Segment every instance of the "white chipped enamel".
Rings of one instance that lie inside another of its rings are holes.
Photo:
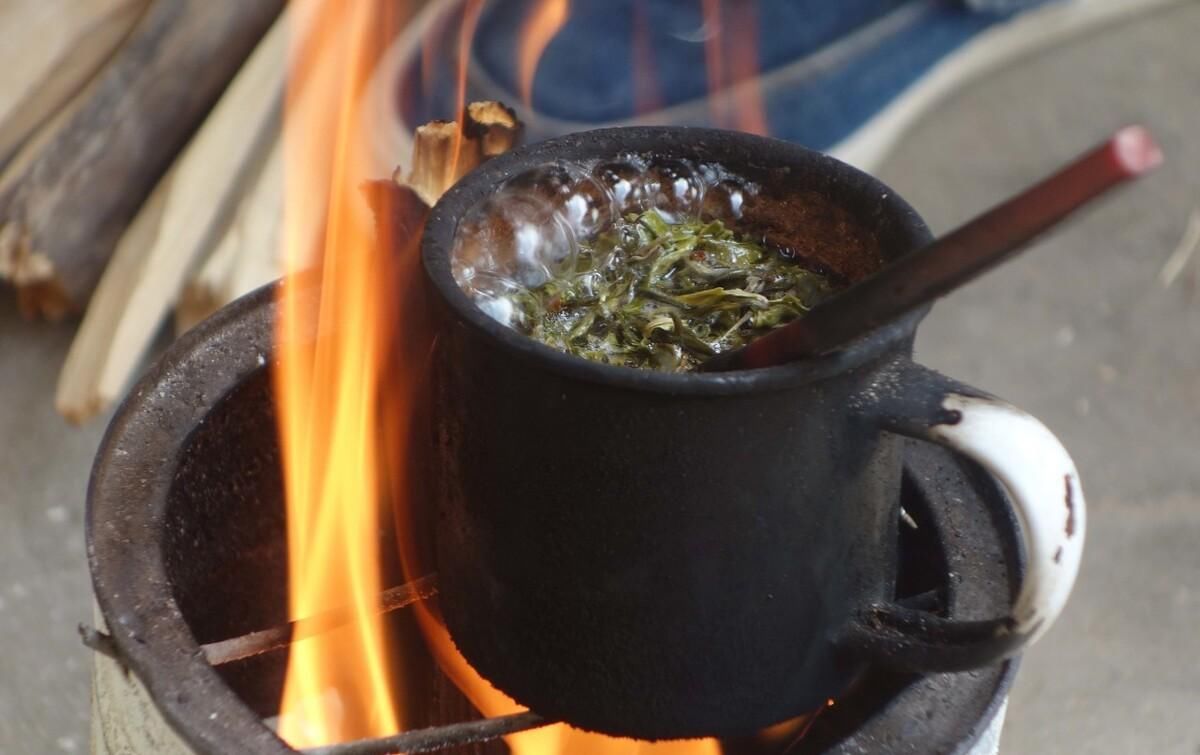
[[[1029,561],[1026,573],[1013,613],[1016,633],[1029,634],[1032,643],[1050,627],[1061,612],[1073,588],[1082,555],[1086,521],[1085,504],[1075,465],[1063,445],[1038,419],[1006,403],[994,400],[952,394],[943,401],[943,408],[962,414],[960,422],[932,427],[933,438],[975,460],[996,477],[1010,493],[1021,525]],[[1069,484],[1071,507],[1067,507]],[[1067,534],[1069,517],[1071,536]]]

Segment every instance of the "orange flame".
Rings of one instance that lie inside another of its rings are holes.
[[[662,107],[663,99],[658,83],[653,44],[650,33],[650,23],[647,12],[642,2],[636,2],[633,6],[631,52],[634,93],[634,113],[640,115],[652,112]]]
[[[539,62],[545,49],[569,18],[569,0],[539,0],[531,9],[520,34],[518,58],[518,83],[520,96],[525,104],[532,108],[533,84]]]
[[[464,135],[463,127],[465,123],[464,111],[466,107],[467,77],[474,36],[483,7],[483,0],[466,0],[463,19],[459,32],[456,83],[456,113],[459,125],[453,148],[451,165],[459,165]]]
[[[295,643],[291,649],[280,717],[280,735],[294,746],[303,747],[393,733],[400,727],[378,599],[382,588],[379,571],[380,483],[378,476],[376,399],[386,342],[386,261],[373,251],[372,220],[358,190],[362,160],[356,145],[355,104],[385,38],[386,10],[372,0],[300,1],[288,10],[307,35],[294,41],[284,132],[285,175],[284,238],[287,275],[281,293],[276,339],[279,362],[274,373],[287,503],[289,614],[296,620],[340,606],[352,609],[354,621],[345,628]],[[300,274],[315,253],[320,301],[315,315],[307,309]]]
[[[513,755],[721,755],[721,748],[715,739],[652,742],[604,736],[577,730],[562,723],[504,737]],[[457,651],[444,627],[429,615],[428,610],[422,607],[419,613],[426,636],[442,669],[478,710],[487,716],[507,715],[524,709],[484,680]]]
[[[397,238],[378,239],[360,188],[371,160],[364,153],[358,99],[377,59],[397,26],[395,5],[374,0],[293,0],[288,10],[296,27],[308,33],[294,35],[284,122],[285,192],[283,234],[288,272],[280,289],[275,378],[287,505],[290,617],[300,619],[334,608],[351,608],[355,619],[348,626],[295,643],[291,648],[280,718],[280,735],[296,748],[392,734],[404,727],[397,695],[403,680],[389,676],[395,665],[378,603],[381,590],[379,532],[389,506],[394,506],[403,565],[409,579],[416,576],[414,532],[407,509],[412,481],[401,460],[410,458],[415,420],[412,410],[428,376],[432,343],[424,306],[415,228],[395,229]],[[653,743],[597,736],[558,725],[506,737],[513,755],[720,755],[716,740]],[[444,672],[486,717],[517,712],[521,706],[483,680],[459,653],[431,606],[416,604],[415,614],[431,652]],[[569,0],[544,0],[525,26],[520,64],[527,100],[540,54],[567,18]],[[466,103],[467,63],[483,0],[466,0],[458,36],[456,91],[460,114]]]
[[[737,3],[736,12],[723,12],[723,0],[701,0],[705,28],[710,32],[705,39],[706,70],[710,95],[709,102],[714,123],[717,127],[736,129],[754,134],[767,135],[768,128],[760,85],[756,79],[759,72],[758,57],[756,4],[751,0]]]

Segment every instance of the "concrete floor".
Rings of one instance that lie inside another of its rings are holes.
[[[1200,206],[1200,4],[1190,3],[1025,59],[949,99],[914,128],[879,172],[939,229],[946,229],[1038,176],[1118,125],[1141,120],[1154,128],[1170,159],[1160,173],[1042,243],[1027,255],[938,305],[922,330],[917,349],[925,363],[1005,397],[1038,415],[1063,438],[1079,463],[1090,508],[1087,553],[1077,590],[1061,622],[1028,654],[1014,692],[1002,746],[1005,753],[1147,753],[1200,754],[1200,378],[1200,254],[1170,288],[1159,284],[1157,273],[1184,233],[1189,213]],[[88,659],[75,634],[75,623],[90,620],[90,596],[84,559],[82,514],[86,477],[104,422],[74,430],[55,417],[51,403],[56,375],[71,337],[72,327],[23,324],[9,295],[0,296],[0,429],[7,444],[0,465],[0,753],[86,752]]]
[[[1115,197],[1016,260],[937,305],[918,336],[917,357],[938,370],[1007,398],[1043,419],[1073,452],[1089,502],[1088,541],[1079,583],[1063,618],[1027,655],[1012,698],[1001,749],[1019,755],[1066,753],[1200,753],[1200,377],[1200,253],[1170,288],[1164,288],[1157,277],[1200,202],[1200,4],[1190,3],[1026,59],[953,96],[913,129],[879,173],[939,230],[947,230],[1127,122],[1147,123],[1164,147],[1169,160],[1158,173]]]

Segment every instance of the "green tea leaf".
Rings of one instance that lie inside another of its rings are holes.
[[[583,243],[573,271],[533,289],[522,289],[511,295],[514,328],[565,352],[602,363],[670,371],[689,370],[715,353],[739,347],[770,330],[797,318],[834,290],[827,278],[756,242],[740,238],[720,221],[683,220],[675,222],[655,209],[625,217],[612,228]]]

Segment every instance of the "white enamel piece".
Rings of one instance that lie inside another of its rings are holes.
[[[931,428],[933,439],[970,457],[996,477],[1009,492],[1019,519],[1028,556],[1027,570],[1012,615],[1016,623],[1013,632],[1029,635],[1030,643],[1042,635],[1059,616],[1072,590],[1080,564],[1084,542],[1086,518],[1085,504],[1076,467],[1060,440],[1036,418],[1007,403],[996,400],[952,394],[943,401],[943,408],[962,416],[955,424],[940,424]]]

